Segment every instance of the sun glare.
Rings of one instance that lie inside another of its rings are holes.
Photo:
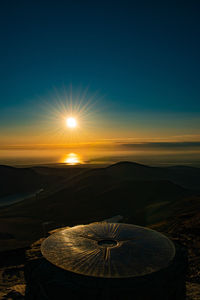
[[[71,128],[75,128],[77,126],[77,122],[75,118],[74,117],[70,117],[66,119],[66,123],[67,127]]]
[[[44,104],[46,119],[44,119],[44,123],[46,127],[48,139],[56,143],[64,145],[76,145],[85,141],[88,141],[88,136],[90,140],[97,134],[94,130],[96,122],[97,105],[97,100],[96,95],[93,96],[89,94],[87,90],[83,91],[78,89],[72,96],[72,90],[67,91],[65,88],[63,92],[56,91],[56,93],[52,95],[52,100],[45,103]],[[45,114],[43,111],[41,117]]]
[[[80,156],[74,153],[69,153],[64,159],[64,163],[69,164],[67,165],[72,165],[81,164],[82,162]]]

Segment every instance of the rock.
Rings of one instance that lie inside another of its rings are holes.
[[[25,285],[16,285],[14,286],[9,289],[8,290],[3,296],[2,294],[2,300],[4,299],[11,300],[24,300],[25,298]]]
[[[187,300],[199,300],[200,298],[200,284],[197,283],[187,282],[186,287],[187,285]]]

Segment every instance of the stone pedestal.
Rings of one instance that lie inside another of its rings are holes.
[[[129,227],[132,225],[121,224],[117,225],[113,223],[108,229],[107,225],[97,232],[97,227],[87,228],[83,228],[87,231],[77,231],[65,232],[49,237],[43,245],[42,252],[50,253],[47,257],[51,262],[44,258],[33,261],[26,265],[25,270],[25,277],[27,282],[26,299],[31,300],[54,300],[63,299],[78,300],[82,299],[95,300],[131,300],[185,300],[185,276],[187,268],[187,254],[185,248],[179,245],[174,245],[165,237],[154,231],[141,227]],[[85,239],[87,234],[87,239],[97,239],[97,246],[101,249],[96,252],[90,249],[90,242],[82,245],[83,240],[79,240],[77,249],[74,249],[74,244],[69,242],[68,237],[73,238],[75,232],[75,238]],[[76,253],[67,253],[67,259],[72,258],[70,262],[66,261],[61,249],[65,243],[67,252],[74,250]],[[82,251],[85,246],[88,247],[88,251],[82,256]],[[62,268],[60,256],[62,256],[64,268]],[[144,253],[149,253],[149,257],[143,257]],[[120,241],[122,241],[127,245],[121,246]],[[77,255],[77,265],[75,258],[77,253],[79,253],[79,258]],[[130,270],[127,263],[130,259]],[[108,255],[106,248],[110,247]],[[120,246],[117,249],[115,242]],[[64,242],[61,246],[63,236]],[[135,250],[136,246],[140,251]],[[51,259],[56,255],[55,260]],[[132,269],[135,263],[135,270]],[[134,249],[132,242],[134,239]],[[87,256],[91,252],[91,257]],[[137,254],[138,258],[133,255]]]

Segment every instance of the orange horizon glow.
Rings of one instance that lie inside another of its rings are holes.
[[[81,159],[80,155],[79,155],[75,153],[71,153],[67,154],[61,162],[66,164],[68,165],[72,165],[83,164],[82,160]]]

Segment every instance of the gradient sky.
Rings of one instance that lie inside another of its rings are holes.
[[[29,1],[17,1],[7,0],[0,3],[0,30],[1,34],[0,61],[1,86],[0,91],[0,140],[3,147],[46,144],[60,144],[97,142],[102,143],[116,142],[130,144],[138,141],[157,142],[163,141],[176,142],[200,141],[200,57],[200,21],[199,17],[200,1],[60,1]],[[80,120],[80,127],[74,134],[65,128],[62,118],[67,114],[71,103]]]

